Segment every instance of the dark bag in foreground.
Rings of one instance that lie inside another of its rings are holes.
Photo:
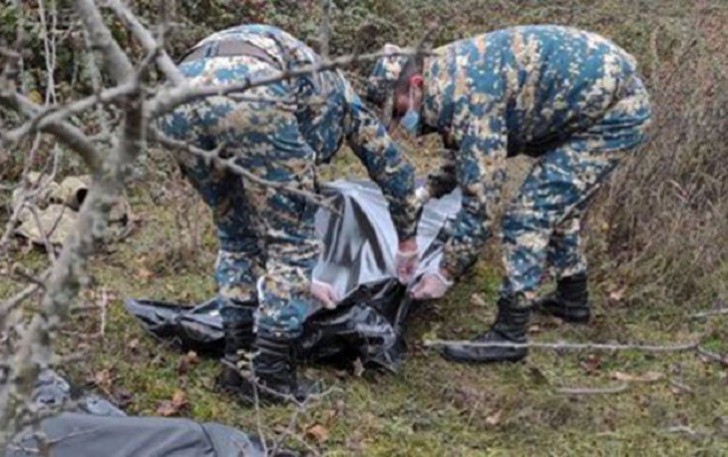
[[[67,411],[44,420],[39,424],[45,438],[41,441],[37,438],[38,434],[31,427],[13,438],[1,455],[9,457],[35,457],[43,454],[57,457],[142,457],[150,456],[199,457],[264,457],[271,455],[278,457],[288,457],[297,455],[286,451],[274,454],[266,454],[264,445],[260,440],[239,430],[217,423],[200,423],[189,419],[152,417],[135,417],[129,416],[101,397],[76,393],[64,379],[54,372],[45,370],[36,383],[33,395],[34,408],[44,413],[51,409],[63,408]],[[46,454],[44,448],[51,452]]]

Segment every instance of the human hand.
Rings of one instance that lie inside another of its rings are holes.
[[[312,296],[316,298],[326,309],[335,309],[340,299],[333,287],[329,284],[313,279],[311,282],[311,289],[310,289]]]
[[[442,272],[438,269],[435,273],[428,273],[422,276],[416,284],[412,288],[410,292],[411,297],[416,300],[429,300],[442,298],[453,284],[453,282],[444,276]]]
[[[398,279],[401,284],[409,284],[415,273],[419,264],[419,253],[415,237],[414,237],[399,243],[398,250],[395,259],[395,268]]]

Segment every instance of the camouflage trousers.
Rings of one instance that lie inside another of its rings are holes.
[[[536,297],[535,293],[547,268],[551,268],[558,279],[586,272],[587,268],[580,231],[582,218],[593,196],[628,152],[644,141],[651,114],[649,96],[641,81],[636,78],[633,87],[600,120],[587,130],[574,134],[559,146],[540,156],[522,185],[517,196],[509,205],[503,218],[502,230],[506,276],[501,287],[501,296],[523,297],[517,303],[528,306]]]
[[[255,307],[256,332],[284,339],[293,339],[301,335],[304,321],[315,310],[310,292],[310,280],[320,248],[314,232],[315,206],[301,197],[258,184],[227,168],[198,156],[180,152],[178,158],[182,171],[212,211],[220,246],[215,268],[215,279],[218,285],[218,297],[223,307],[221,314],[224,321],[244,315],[240,309]],[[289,91],[286,81],[246,91],[244,100],[233,96],[213,96],[181,106],[161,121],[160,126],[165,134],[207,150],[212,150],[224,144],[223,157],[263,179],[309,191],[314,192],[314,159],[312,150],[302,142],[295,117],[295,110],[281,108],[264,100],[285,98]],[[261,77],[260,64],[244,56],[209,58],[182,64],[179,69],[195,83],[221,85],[238,82],[256,65],[257,75]]]

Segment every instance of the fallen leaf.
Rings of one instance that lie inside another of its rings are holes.
[[[325,420],[324,421],[327,427],[329,427],[329,428],[333,426],[335,422],[339,412],[335,409],[329,409],[324,412],[324,416]]]
[[[99,371],[94,374],[93,381],[96,386],[100,387],[107,388],[107,389],[111,387],[112,381],[111,373],[109,369],[104,369]]]
[[[191,364],[196,364],[200,361],[198,354],[194,351],[189,351],[185,356],[185,357],[189,362]]]
[[[594,354],[590,354],[585,361],[581,361],[580,365],[585,372],[590,375],[596,373],[601,367],[601,358]]]
[[[192,366],[199,362],[199,358],[195,351],[190,351],[181,357],[180,358],[177,367],[177,372],[180,374],[184,374],[188,372]]]
[[[503,411],[503,409],[500,409],[487,416],[485,420],[486,424],[492,426],[496,426],[500,424],[501,419]]]
[[[623,299],[627,290],[627,286],[625,285],[620,288],[612,290],[609,294],[609,297],[611,300],[619,302]]]
[[[181,390],[177,390],[173,395],[172,402],[175,405],[181,408],[187,405],[187,397],[185,392]]]
[[[133,400],[133,395],[126,389],[118,387],[113,388],[113,397],[117,405],[123,408],[131,404]]]
[[[475,293],[471,295],[470,300],[470,304],[474,306],[481,307],[486,307],[487,305],[486,301],[484,299],[480,294]]]
[[[532,334],[536,334],[541,332],[541,328],[539,325],[535,324],[533,325],[532,325],[528,328],[528,332]]]
[[[127,348],[132,351],[137,351],[140,342],[138,338],[134,338],[127,343]]]
[[[529,365],[528,370],[534,381],[535,382],[541,384],[548,384],[549,382],[548,378],[537,366],[533,365]]]
[[[154,275],[154,273],[148,269],[143,267],[139,269],[138,269],[135,275],[138,278],[143,280],[147,280],[151,279]]]
[[[156,413],[161,416],[166,417],[173,416],[179,413],[188,404],[187,397],[185,392],[181,390],[178,390],[174,392],[171,402],[170,400],[166,400],[160,403],[156,409]]]
[[[651,371],[645,373],[641,375],[635,375],[617,371],[612,376],[614,379],[626,382],[654,382],[659,380],[664,377],[664,373]]]
[[[328,439],[329,435],[328,429],[318,423],[314,423],[314,424],[306,428],[305,434],[307,438],[315,441],[320,444],[324,442]]]

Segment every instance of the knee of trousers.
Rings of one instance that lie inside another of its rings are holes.
[[[545,212],[541,212],[530,209],[511,208],[504,214],[501,225],[503,241],[507,245],[512,245],[521,244],[524,240],[533,242],[540,241],[546,241],[553,225]]]

